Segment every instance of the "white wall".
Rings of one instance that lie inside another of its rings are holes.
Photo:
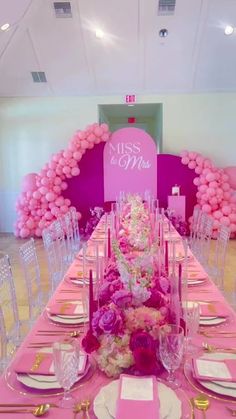
[[[98,104],[116,104],[123,103],[123,97],[118,96],[114,97],[76,97],[42,98],[0,98],[0,231],[12,231],[12,226],[15,216],[13,203],[20,190],[21,180],[26,173],[39,171],[54,152],[66,147],[69,139],[77,129],[83,129],[87,124],[98,121]],[[163,103],[163,152],[177,154],[183,149],[195,150],[213,159],[217,165],[224,167],[236,164],[236,147],[235,143],[236,129],[236,94],[226,94],[222,94],[150,96],[143,96],[138,98],[139,103]]]

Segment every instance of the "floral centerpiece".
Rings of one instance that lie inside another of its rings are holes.
[[[123,370],[139,374],[150,374],[157,373],[161,367],[158,359],[159,333],[159,328],[164,325],[168,325],[169,319],[169,280],[158,269],[158,265],[155,259],[156,245],[149,246],[150,240],[150,229],[147,212],[141,200],[137,196],[129,198],[129,202],[125,205],[117,241],[113,241],[113,254],[106,267],[104,275],[104,281],[99,291],[99,309],[93,314],[92,326],[82,341],[84,349],[89,353],[93,353],[97,361],[98,367],[110,377],[117,377]]]

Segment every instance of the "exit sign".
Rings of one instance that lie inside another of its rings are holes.
[[[127,104],[132,104],[136,102],[136,95],[134,94],[130,95],[126,95],[125,97],[125,100]]]

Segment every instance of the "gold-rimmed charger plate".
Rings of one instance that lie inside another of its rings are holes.
[[[64,394],[64,389],[59,389],[43,390],[45,391],[28,388],[18,381],[16,372],[14,370],[14,362],[5,370],[4,376],[7,386],[13,391],[24,396],[39,397],[50,397]],[[87,373],[78,382],[74,384],[70,390],[72,392],[82,387],[86,384],[91,381],[94,374],[96,370],[96,363],[94,359],[90,357],[88,362],[90,363],[90,367],[88,369]]]
[[[236,404],[236,398],[217,393],[204,387],[201,383],[194,378],[192,372],[192,358],[189,358],[185,361],[184,366],[184,374],[186,379],[191,386],[193,388],[199,392],[207,395],[212,398],[217,400],[226,402]]]

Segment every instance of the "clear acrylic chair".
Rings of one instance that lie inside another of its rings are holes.
[[[4,256],[0,258],[0,374],[5,369],[17,347],[21,344],[25,336],[29,331],[31,324],[29,319],[26,320],[20,319],[18,307],[15,287],[9,256],[5,254]]]
[[[71,258],[68,254],[66,242],[65,235],[64,227],[61,219],[58,219],[51,223],[50,228],[52,232],[53,236],[54,241],[55,239],[55,246],[57,257],[57,258],[59,265],[59,270],[63,273],[65,273],[68,268],[70,263],[71,263]]]
[[[44,292],[42,289],[40,275],[40,269],[37,256],[34,239],[32,238],[22,245],[19,249],[19,253],[22,266],[26,283],[28,295],[29,307],[29,317],[32,325],[45,306],[48,300],[49,295],[48,292]]]
[[[74,245],[74,241],[73,226],[71,216],[71,214],[69,210],[62,218],[62,222],[63,224],[66,237],[67,256],[71,262],[73,261],[75,256],[77,252]]]
[[[221,225],[219,229],[215,245],[215,250],[213,259],[211,264],[208,269],[208,272],[218,287],[224,292],[224,277],[225,263],[227,247],[230,235],[230,230],[228,227]]]
[[[199,255],[199,260],[206,270],[208,268],[210,251],[211,240],[212,236],[213,228],[213,218],[207,215],[206,214],[203,218],[203,225],[201,234],[202,234],[200,242]]]
[[[56,239],[55,239],[51,228],[49,227],[45,229],[44,229],[42,233],[43,242],[44,244],[44,248],[46,255],[50,280],[51,295],[54,292],[59,283],[63,277],[64,272],[62,269],[62,263],[57,251],[57,244]],[[64,270],[64,265],[63,268]]]
[[[194,251],[195,246],[196,247],[198,231],[201,212],[200,208],[196,207],[194,207],[193,215],[192,218],[192,222],[190,227],[190,231],[189,244],[192,250]]]

